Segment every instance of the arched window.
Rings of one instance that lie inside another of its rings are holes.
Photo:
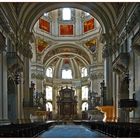
[[[52,100],[52,87],[51,86],[47,86],[46,89],[46,99],[48,100]]]
[[[85,12],[85,16],[89,16],[90,14],[87,12]]]
[[[88,87],[87,86],[83,86],[82,89],[82,100],[88,100]]]
[[[62,72],[62,79],[72,79],[72,70],[70,69],[63,69]]]
[[[88,103],[86,102],[85,101],[82,105],[82,111],[88,110]]]
[[[62,19],[65,20],[71,20],[71,9],[69,8],[63,8],[62,11]]]
[[[52,103],[48,102],[46,104],[46,111],[52,111]]]
[[[53,71],[51,67],[48,67],[46,70],[46,76],[48,77],[52,77],[52,73]]]
[[[44,16],[47,17],[48,17],[48,13],[44,13]]]
[[[81,70],[81,77],[86,77],[87,75],[87,68],[85,67],[84,66]]]

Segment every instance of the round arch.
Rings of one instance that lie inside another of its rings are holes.
[[[74,55],[76,55],[81,58],[83,58],[83,60],[86,60],[84,61],[88,64],[92,64],[93,62],[93,60],[87,49],[85,47],[81,47],[78,45],[74,44],[70,43],[72,44],[60,44],[52,46],[49,48],[47,48],[47,49],[42,57],[42,61],[44,64],[45,56],[47,56],[49,52],[53,50],[54,51],[59,48],[64,48],[62,47],[66,48],[64,47],[70,48],[74,48],[79,50],[83,53],[87,55],[82,56],[78,55],[80,54],[69,52],[70,53]],[[57,54],[59,53],[55,54],[51,57],[53,57],[59,55]],[[88,62],[86,58],[84,58],[85,56],[89,59],[88,60]]]
[[[19,14],[19,22],[21,23],[21,27],[28,29],[26,30],[31,32],[34,26],[34,25],[37,21],[43,14],[45,12],[49,12],[56,9],[65,7],[76,8],[84,11],[90,13],[93,17],[97,19],[100,24],[102,28],[102,32],[105,33],[109,33],[109,29],[112,29],[113,27],[114,22],[116,17],[115,10],[110,14],[110,10],[112,10],[115,8],[112,8],[111,4],[108,5],[104,3],[93,3],[95,2],[89,3],[88,2],[82,3],[76,2],[72,3],[66,2],[54,2],[56,3],[51,2],[49,3],[30,3],[23,5],[22,9],[21,10],[21,14]],[[24,15],[22,14],[23,12],[24,14]],[[113,12],[113,16],[112,14]]]

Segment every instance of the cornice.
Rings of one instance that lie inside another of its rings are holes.
[[[32,79],[35,79],[44,80],[44,74],[40,72],[35,72],[37,73],[32,73],[31,76]]]
[[[104,76],[103,72],[92,72],[94,73],[90,73],[90,79],[92,80],[103,79],[104,77]]]

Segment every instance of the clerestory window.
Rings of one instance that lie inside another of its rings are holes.
[[[71,9],[69,8],[63,8],[62,11],[62,19],[65,20],[71,20]]]
[[[53,71],[51,67],[48,67],[46,71],[46,76],[48,77],[52,77],[52,73]]]
[[[84,66],[81,70],[81,77],[86,77],[87,75],[87,68],[85,67]]]
[[[47,86],[46,89],[46,99],[48,100],[52,100],[52,87],[51,86]]]
[[[62,72],[62,79],[72,79],[72,70],[70,69],[63,69]]]

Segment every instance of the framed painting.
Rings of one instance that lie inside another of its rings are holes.
[[[84,30],[83,28],[85,34],[87,32],[94,29],[94,18],[93,18],[89,20],[84,22],[84,28],[83,26]]]
[[[46,32],[50,33],[50,22],[47,21],[43,19],[39,19],[39,28],[46,31]]]
[[[48,47],[48,43],[42,39],[38,39],[37,42],[38,40],[37,51],[41,53],[45,50],[44,49]]]
[[[94,53],[96,51],[97,45],[97,39],[93,39],[85,43],[86,47],[90,50],[91,53]]]
[[[59,29],[59,31],[60,35],[64,36],[67,35],[65,36],[72,35],[73,35],[73,24],[60,24]]]

